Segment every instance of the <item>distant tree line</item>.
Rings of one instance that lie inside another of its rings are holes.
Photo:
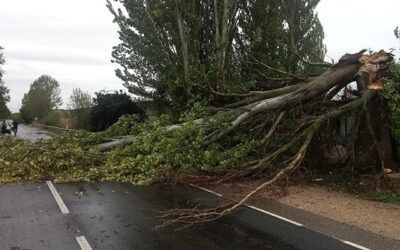
[[[121,91],[110,92],[102,91],[96,92],[94,98],[87,92],[85,92],[79,88],[74,89],[69,99],[68,110],[63,110],[59,109],[63,102],[61,96],[61,91],[59,82],[50,76],[46,75],[42,75],[31,84],[29,90],[24,96],[22,102],[22,106],[20,110],[20,115],[24,122],[31,123],[35,121],[49,125],[56,126],[67,126],[79,129],[84,129],[94,131],[101,131],[106,129],[118,120],[118,118],[125,114],[137,114],[142,118],[144,115],[144,111],[129,95]]]
[[[32,122],[36,119],[52,121],[57,120],[56,116],[51,110],[56,109],[62,105],[62,102],[60,86],[57,80],[47,75],[42,75],[30,85],[30,89],[24,96],[22,100],[22,106],[20,110],[21,115],[24,121],[28,123]]]
[[[100,131],[104,130],[116,122],[122,115],[127,114],[136,114],[143,118],[145,114],[143,109],[139,105],[136,101],[135,103],[130,96],[122,91],[109,92],[101,91],[95,93],[95,97],[93,99],[93,106],[91,110],[90,121],[89,119],[90,130],[95,131]]]
[[[82,90],[78,88],[73,90],[73,92],[70,98],[69,108],[75,120],[77,128],[90,130],[93,131],[103,131],[113,124],[122,116],[126,114],[136,114],[143,118],[145,113],[138,102],[132,99],[132,97],[122,91],[115,91],[111,92],[103,91],[96,92],[94,98],[87,92],[82,91]]]
[[[6,104],[6,103],[10,101],[9,90],[5,84],[3,80],[4,71],[2,67],[2,66],[5,62],[4,56],[3,53],[3,47],[0,46],[0,119],[4,119],[8,117],[11,113]]]

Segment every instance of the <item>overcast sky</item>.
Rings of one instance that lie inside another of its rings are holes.
[[[78,87],[92,94],[96,91],[103,89],[109,90],[118,89],[123,89],[122,83],[114,74],[115,65],[110,63],[112,46],[118,44],[117,27],[112,22],[112,17],[105,6],[105,0],[0,0],[0,45],[5,48],[6,65],[4,67],[6,74],[4,79],[11,92],[11,101],[8,106],[14,112],[19,110],[23,94],[27,92],[30,84],[42,74],[48,74],[60,81],[64,103],[68,103],[68,98],[74,88]],[[364,48],[383,49],[396,48],[400,47],[400,41],[395,40],[393,33],[395,27],[400,24],[400,0],[322,0],[317,10],[325,32],[328,55],[336,60],[343,54],[349,52],[356,52]]]

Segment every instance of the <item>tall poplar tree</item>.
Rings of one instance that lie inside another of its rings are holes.
[[[261,80],[264,86],[275,87],[276,81],[271,85],[270,79],[282,78],[281,74],[267,68],[247,63],[255,59],[275,68],[301,75],[315,71],[309,62],[324,60],[325,48],[322,42],[324,35],[322,27],[315,12],[319,0],[184,0],[118,0],[120,8],[116,8],[109,0],[107,5],[119,27],[120,44],[114,47],[112,55],[114,62],[120,65],[115,74],[124,81],[129,91],[137,96],[171,105],[179,109],[191,99],[201,99],[213,105],[223,104],[225,99],[215,94],[218,92],[228,93],[259,88]],[[278,82],[279,85],[287,82]]]

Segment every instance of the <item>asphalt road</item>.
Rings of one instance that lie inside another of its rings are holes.
[[[192,201],[201,202],[206,200],[213,203],[216,197],[198,189],[161,185],[143,188],[125,184],[110,183],[92,184],[64,184],[55,186],[65,207],[62,211],[53,194],[45,183],[20,185],[0,185],[0,250],[35,249],[194,249],[357,249],[341,241],[314,231],[249,208],[243,208],[231,215],[216,221],[180,230],[171,227],[158,230],[153,230],[159,223],[155,216],[159,215],[159,211],[163,211],[170,208],[185,207]]]
[[[50,134],[47,132],[43,130],[29,126],[23,124],[19,124],[18,128],[17,137],[23,139],[30,141],[33,143],[40,139],[47,139],[51,138]],[[13,137],[13,132],[12,135]]]

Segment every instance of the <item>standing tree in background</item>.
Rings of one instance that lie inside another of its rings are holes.
[[[36,116],[39,119],[43,119],[49,114],[51,110],[57,108],[62,105],[61,91],[59,84],[55,79],[50,76],[46,75],[42,75],[30,85],[30,89],[24,96],[22,102],[22,106],[20,110],[22,118],[24,119],[24,121],[29,123],[33,121]]]
[[[3,98],[0,98],[0,119],[4,119],[8,118],[11,114],[11,113],[6,104],[6,103]]]
[[[122,91],[118,92],[108,93],[104,91],[99,92],[95,93],[95,98],[93,98],[93,106],[91,110],[91,117],[90,122],[91,126],[91,130],[96,131],[101,131],[105,130],[110,126],[116,122],[117,122],[120,117],[125,114],[136,114],[140,117],[144,117],[144,112],[142,108],[136,103],[132,101],[131,97]]]
[[[93,105],[92,99],[91,95],[87,92],[82,91],[80,88],[74,88],[72,93],[70,97],[70,101],[68,105],[70,110],[72,114],[75,118],[77,123],[77,128],[81,128],[80,129],[89,127],[90,120],[90,116],[91,108]]]
[[[118,0],[123,9],[115,9],[112,3],[108,0],[108,7],[120,28],[119,35],[121,43],[114,47],[112,55],[115,62],[122,66],[116,72],[130,92],[145,99],[169,105],[177,111],[184,109],[186,103],[193,99],[203,100],[212,105],[220,105],[227,102],[227,98],[222,98],[217,92],[229,93],[257,89],[260,85],[265,89],[269,89],[287,84],[287,76],[280,71],[301,75],[317,71],[311,61],[323,61],[325,50],[322,40],[324,36],[323,30],[315,11],[318,0],[187,0],[150,1],[146,0]]]
[[[238,15],[238,32],[235,46],[235,50],[240,54],[242,71],[241,76],[242,82],[249,82],[251,90],[270,89],[291,84],[291,77],[296,76],[298,82],[304,79],[307,75],[321,73],[322,67],[313,61],[322,62],[325,56],[326,49],[323,43],[324,34],[322,26],[315,11],[317,5],[320,0],[295,0],[285,1],[251,0],[249,1],[242,1]]]
[[[0,119],[3,119],[8,117],[11,113],[6,104],[10,99],[9,93],[9,89],[6,87],[4,82],[2,78],[3,78],[4,70],[3,72],[2,66],[5,62],[5,61],[2,50],[4,49],[0,46]]]

